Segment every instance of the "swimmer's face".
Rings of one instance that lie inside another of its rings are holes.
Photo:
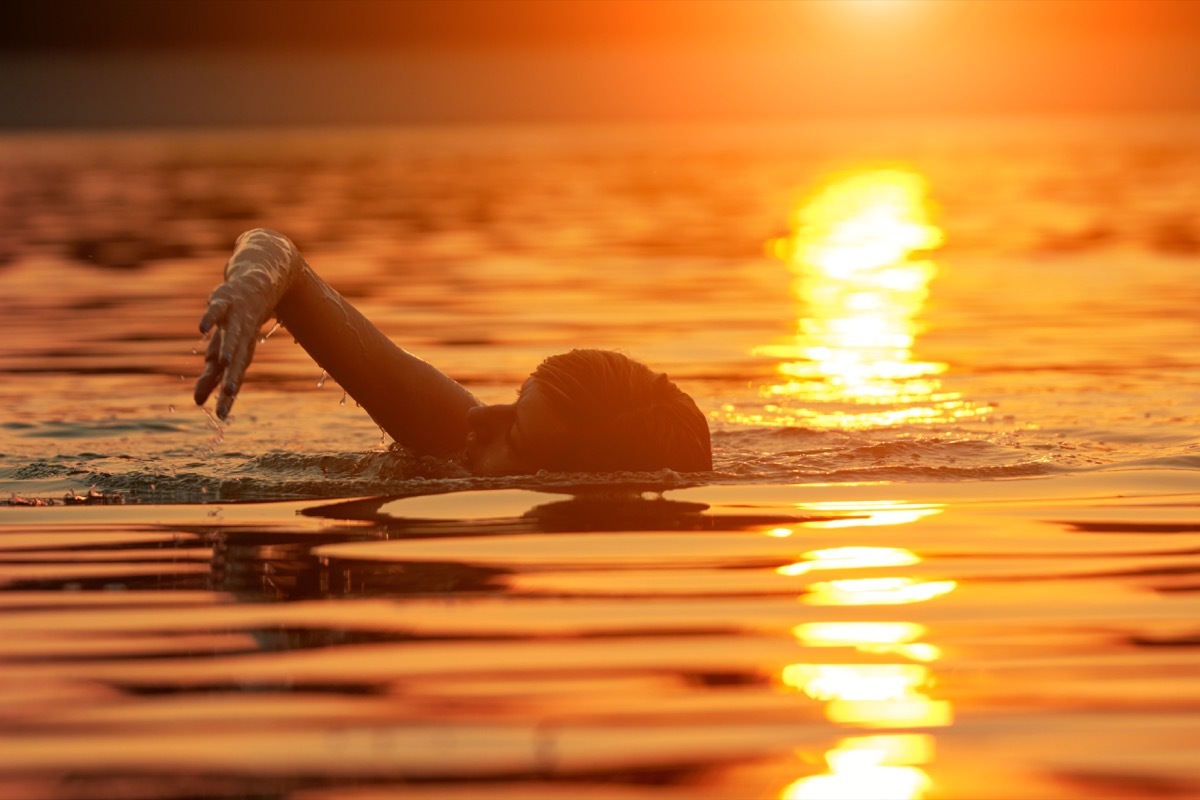
[[[569,432],[568,427],[541,392],[536,379],[528,379],[515,403],[475,407],[468,412],[468,434],[465,463],[473,473],[479,475],[510,475],[534,473],[546,466],[551,456],[562,446]]]

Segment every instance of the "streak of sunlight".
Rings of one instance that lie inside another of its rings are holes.
[[[869,701],[902,700],[912,696],[914,691],[926,685],[929,679],[928,668],[922,665],[906,664],[795,664],[786,666],[781,676],[784,683],[797,689],[817,700]]]
[[[907,765],[924,763],[932,759],[933,744],[931,737],[923,734],[890,734],[864,737],[849,737],[825,755],[830,773],[800,779],[786,788],[781,795],[781,800],[907,800],[920,797],[930,785],[929,777],[921,768]]]
[[[921,327],[918,318],[938,268],[928,255],[944,242],[942,230],[930,221],[924,178],[912,171],[892,169],[858,173],[835,181],[793,215],[793,234],[769,242],[769,252],[786,263],[794,276],[793,291],[800,307],[795,336],[788,342],[757,348],[754,353],[776,359],[780,381],[762,388],[765,404],[760,413],[728,409],[731,421],[757,425],[802,426],[825,429],[871,429],[913,423],[930,423],[977,416],[984,411],[966,402],[956,393],[943,391],[937,377],[948,369],[945,363],[918,360],[913,347]]]
[[[814,521],[806,523],[806,527],[819,528],[835,528],[898,525],[913,522],[924,517],[935,515],[941,513],[942,508],[930,507],[923,508],[903,507],[886,509],[876,509],[867,511],[866,515],[839,519]]]
[[[919,624],[908,622],[814,622],[801,624],[793,628],[793,634],[803,645],[811,647],[852,647],[860,652],[875,654],[894,654],[919,662],[930,662],[940,658],[941,649],[929,643],[914,641],[925,634],[925,628]]]
[[[804,602],[813,605],[893,605],[923,602],[948,593],[956,587],[956,581],[918,581],[904,577],[886,577],[836,580],[812,584],[809,588],[810,593],[802,598]]]
[[[803,561],[779,567],[776,571],[780,574],[793,576],[820,569],[843,569],[872,567],[903,566],[917,563],[921,560],[912,552],[901,548],[879,547],[840,547],[807,552],[802,555]]]
[[[864,729],[932,729],[953,724],[953,704],[930,695],[936,682],[932,666],[941,656],[940,648],[923,640],[928,628],[913,621],[827,620],[798,623],[791,632],[802,647],[839,650],[850,656],[844,664],[823,659],[786,665],[778,675],[781,686],[824,704],[825,717],[833,724]],[[813,800],[817,798],[871,798],[920,800],[934,784],[923,766],[933,761],[934,738],[926,733],[906,732],[844,738],[825,754],[826,772],[802,777],[780,790],[780,800]],[[887,576],[839,579],[812,584],[800,599],[814,606],[869,606],[920,603],[946,595],[957,587],[953,580],[923,581],[896,573]],[[890,547],[842,546],[808,551],[799,562],[778,569],[779,574],[798,575],[819,569],[902,568],[921,562],[920,556],[906,549]],[[912,508],[901,502],[881,501],[868,504],[826,504],[820,510],[853,514],[845,520],[865,525],[913,523],[942,509],[935,507]],[[886,515],[899,512],[890,522],[867,522],[875,514]]]

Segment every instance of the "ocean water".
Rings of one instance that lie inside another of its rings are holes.
[[[369,131],[114,132],[0,136],[0,494],[0,795],[17,797],[610,797],[829,798],[1184,797],[1200,795],[1200,625],[1200,313],[1200,117],[671,126],[417,128]],[[616,348],[670,374],[710,416],[714,472],[480,478],[399,450],[281,329],[266,336],[231,420],[219,425],[189,399],[205,345],[195,326],[238,232],[262,224],[289,234],[316,269],[399,343],[450,373],[486,401],[506,402],[542,357],[578,346]]]

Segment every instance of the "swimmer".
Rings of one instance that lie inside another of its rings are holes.
[[[195,385],[194,400],[202,406],[217,389],[216,416],[226,419],[245,378],[263,324],[274,315],[294,338],[396,442],[416,453],[455,460],[477,475],[518,475],[544,470],[572,472],[673,470],[691,472],[711,470],[711,442],[706,420],[692,399],[666,377],[617,352],[580,349],[547,358],[522,385],[515,403],[485,406],[464,387],[428,363],[398,347],[314,271],[287,237],[261,227],[242,234],[224,270],[224,281],[212,293],[199,325],[202,333],[211,334],[203,371]]]

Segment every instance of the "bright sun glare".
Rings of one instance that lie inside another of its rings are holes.
[[[794,275],[793,289],[800,311],[795,338],[785,344],[760,347],[754,352],[780,360],[776,370],[786,379],[763,390],[769,401],[764,414],[734,418],[751,424],[824,428],[875,428],[914,422],[935,422],[979,413],[955,394],[943,392],[937,377],[948,365],[916,359],[913,351],[921,325],[919,318],[938,268],[930,256],[945,238],[929,215],[924,178],[910,170],[890,169],[854,174],[833,182],[793,214],[793,234],[770,243],[771,253],[785,262]]]

